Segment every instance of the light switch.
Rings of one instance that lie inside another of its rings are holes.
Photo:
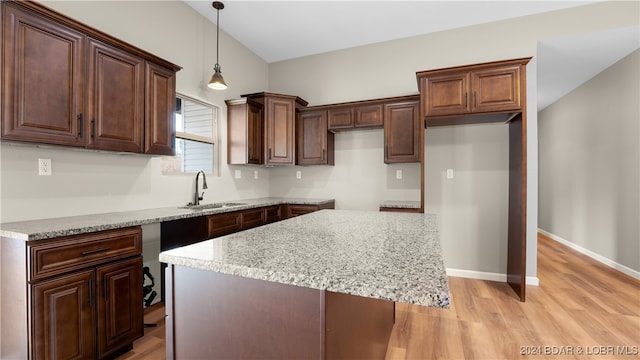
[[[241,179],[241,170],[235,170],[235,171],[234,175],[235,179]]]
[[[254,170],[254,179],[258,179],[259,178],[259,174],[257,170]]]
[[[296,171],[296,179],[301,179],[302,175],[301,176],[301,171]]]
[[[452,179],[454,178],[453,169],[447,169],[446,172],[446,178],[448,179]]]
[[[403,170],[396,170],[396,179],[402,179],[403,176],[402,171]]]

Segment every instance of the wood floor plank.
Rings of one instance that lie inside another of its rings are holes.
[[[527,286],[527,303],[522,303],[506,283],[449,277],[451,309],[440,309],[396,303],[396,321],[389,342],[386,360],[450,359],[551,359],[555,360],[564,359],[640,359],[640,281],[601,264],[543,235],[538,236],[538,275],[540,287]],[[165,360],[165,337],[164,306],[145,311],[145,322],[158,323],[157,328],[145,328],[145,336],[134,343],[134,349],[118,359],[139,360]],[[576,353],[579,346],[581,353]]]

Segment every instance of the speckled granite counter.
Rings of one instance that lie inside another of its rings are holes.
[[[318,212],[160,253],[160,260],[170,264],[206,270],[243,277],[373,298],[436,307],[449,307],[448,284],[434,215],[336,210],[324,210]]]
[[[409,209],[420,209],[420,205],[421,205],[420,201],[399,201],[387,200],[380,204],[380,207],[385,208]]]
[[[247,209],[281,204],[302,205],[320,205],[333,201],[333,199],[276,198],[261,198],[257,199],[235,200],[232,201],[243,205],[212,209],[196,210],[171,207],[87,215],[6,223],[0,223],[0,236],[29,241],[40,240],[62,236],[73,235],[132,226],[148,224],[213,214]]]

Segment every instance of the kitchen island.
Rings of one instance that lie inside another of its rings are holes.
[[[383,358],[394,321],[394,303],[399,302],[445,308],[449,307],[449,291],[434,215],[336,210],[325,210],[160,253],[160,261],[167,263],[167,358],[313,358],[317,359],[352,358]]]

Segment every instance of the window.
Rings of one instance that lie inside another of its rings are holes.
[[[213,105],[179,94],[176,98],[175,123],[176,133],[174,148],[177,155],[172,159],[168,160],[163,168],[163,172],[172,172],[195,173],[201,170],[207,173],[217,174],[217,156],[218,118],[219,108]]]

